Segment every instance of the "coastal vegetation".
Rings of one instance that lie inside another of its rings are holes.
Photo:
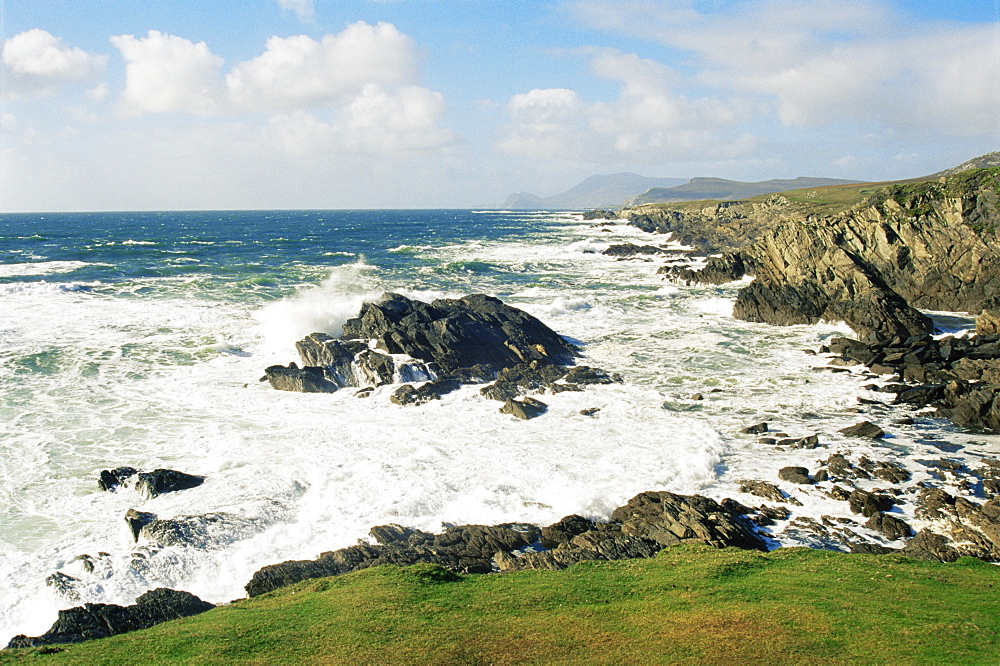
[[[725,663],[996,663],[1000,658],[1000,625],[995,586],[1000,584],[1000,569],[968,557],[949,564],[920,561],[897,555],[851,555],[825,550],[789,548],[763,552],[685,544],[665,549],[652,559],[582,562],[562,571],[521,571],[497,575],[459,575],[435,565],[380,566],[332,578],[314,579],[146,630],[80,644],[0,652],[2,663],[178,663]]]

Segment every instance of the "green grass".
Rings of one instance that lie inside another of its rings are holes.
[[[372,663],[517,664],[778,663],[1000,663],[1000,608],[996,600],[1000,569],[968,558],[954,564],[920,562],[896,555],[864,556],[805,549],[780,549],[767,554],[687,545],[666,549],[655,559],[583,563],[564,571],[458,576],[434,566],[379,567],[336,578],[315,580],[148,630],[66,647],[50,655],[35,649],[0,652],[0,661],[102,664],[165,663]]]
[[[858,205],[881,205],[889,199],[895,200],[912,218],[932,214],[935,209],[930,202],[945,197],[966,195],[977,190],[990,188],[1000,194],[1000,168],[995,167],[968,171],[948,176],[943,183],[936,176],[897,181],[846,184],[793,190],[757,196],[744,200],[753,203],[762,203],[774,196],[782,196],[791,203],[791,210],[803,214],[830,215],[846,211]],[[643,207],[690,212],[718,205],[722,201],[712,200],[654,204],[647,204]]]

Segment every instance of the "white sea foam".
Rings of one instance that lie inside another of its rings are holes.
[[[87,262],[77,261],[42,261],[36,262],[5,264],[0,264],[0,277],[8,277],[50,275],[72,272],[91,265]]]

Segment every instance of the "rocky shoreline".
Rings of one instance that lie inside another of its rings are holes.
[[[661,272],[667,280],[688,284],[721,284],[754,276],[738,297],[734,314],[743,319],[781,325],[841,318],[854,328],[860,339],[836,338],[812,353],[833,372],[851,372],[870,381],[864,388],[887,399],[862,401],[860,410],[902,427],[929,411],[962,427],[1000,433],[1000,267],[996,238],[1000,169],[988,169],[906,188],[875,192],[862,205],[831,216],[806,214],[778,195],[761,203],[727,202],[694,214],[655,208],[596,213],[592,219],[613,218],[652,233],[670,233],[703,257],[698,268],[657,244],[613,246],[605,253],[623,260],[667,259]],[[369,542],[321,554],[316,559],[282,562],[259,569],[245,587],[250,597],[307,579],[335,575],[383,564],[433,563],[459,573],[486,573],[530,569],[561,569],[580,561],[648,557],[682,541],[761,550],[774,548],[773,525],[815,546],[867,553],[900,552],[911,557],[948,562],[965,555],[1000,562],[1000,460],[986,460],[975,469],[947,457],[922,462],[937,481],[914,481],[903,465],[846,450],[826,450],[823,432],[793,437],[772,423],[748,423],[739,434],[778,451],[801,450],[822,452],[811,466],[780,467],[772,479],[742,479],[739,492],[768,502],[755,507],[733,500],[656,491],[638,494],[601,522],[573,514],[545,527],[523,524],[450,526],[438,535],[399,525],[373,526]],[[393,385],[392,403],[418,406],[467,385],[481,385],[481,395],[503,403],[498,411],[522,419],[541,417],[547,406],[538,396],[623,381],[617,375],[575,363],[580,350],[535,318],[481,293],[426,303],[386,293],[379,302],[366,304],[338,338],[316,332],[296,344],[303,365],[270,366],[262,379],[278,390],[310,392],[352,391],[362,400],[379,387]],[[141,628],[213,607],[188,593],[160,589],[142,596],[136,605],[87,604],[60,613],[59,621],[43,636],[12,638],[8,648],[75,642]],[[132,511],[125,517],[134,538],[156,546],[180,544],[196,547],[220,535],[265,530],[267,523],[216,513],[159,520],[154,514]],[[148,498],[197,486],[204,479],[172,470],[145,472],[124,466],[101,474],[102,490],[133,488]],[[977,335],[934,337],[931,320],[918,309],[976,311]],[[821,496],[847,509],[817,519],[793,514],[804,498]],[[838,434],[863,441],[886,437],[883,428],[867,419]],[[73,582],[57,571],[48,584],[72,590]]]

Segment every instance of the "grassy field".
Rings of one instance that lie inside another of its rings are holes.
[[[80,663],[90,664],[185,663],[517,664],[780,663],[1000,663],[1000,605],[997,601],[1000,568],[967,558],[953,564],[919,562],[896,555],[864,556],[805,549],[780,549],[767,554],[687,545],[666,549],[655,559],[583,563],[565,571],[459,576],[434,566],[380,567],[330,579],[315,580],[144,631],[78,645],[60,646],[57,653],[34,649],[0,652],[2,663]]]

